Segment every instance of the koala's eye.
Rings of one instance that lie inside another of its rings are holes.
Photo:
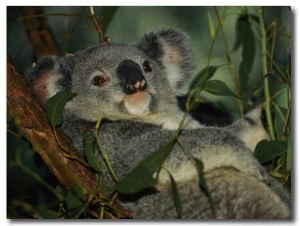
[[[98,75],[93,78],[93,83],[95,86],[102,87],[108,84],[110,81],[108,77],[103,75]]]
[[[148,61],[146,60],[145,60],[142,65],[145,72],[147,73],[152,71],[152,69]]]

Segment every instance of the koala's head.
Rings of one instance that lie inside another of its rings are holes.
[[[123,119],[156,118],[171,111],[173,112],[178,110],[176,96],[187,94],[193,68],[193,59],[187,36],[178,30],[168,29],[145,34],[137,43],[131,44],[118,44],[114,43],[104,44],[90,48],[78,53],[61,58],[55,56],[43,57],[30,72],[28,78],[37,96],[43,104],[51,97],[59,91],[67,90],[77,94],[72,100],[67,103],[65,110],[82,118],[91,121],[96,121],[102,113],[109,119],[114,120]]]

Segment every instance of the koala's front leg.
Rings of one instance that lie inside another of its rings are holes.
[[[202,125],[191,117],[192,116],[187,115],[185,119],[184,117],[185,117],[184,113],[180,112],[179,113],[175,115],[171,115],[167,117],[165,117],[165,120],[162,126],[163,129],[170,130],[177,130],[182,122],[183,120],[183,124],[182,128],[185,129],[198,129],[204,127],[203,125]]]
[[[258,161],[253,155],[250,149],[245,145],[243,141],[236,137],[226,133],[225,131],[221,131],[223,136],[218,137],[217,134],[212,134],[216,138],[210,137],[203,138],[207,140],[211,139],[207,146],[205,146],[199,151],[192,153],[193,157],[201,159],[204,165],[204,171],[207,172],[210,170],[221,167],[232,167],[243,173],[247,174],[256,178],[261,181],[267,181],[268,175],[265,169]]]
[[[171,154],[165,163],[167,167],[176,181],[183,181],[198,177],[198,174],[192,158],[198,158],[204,163],[204,172],[208,172],[211,170],[222,167],[231,167],[236,169],[241,172],[256,178],[261,181],[267,181],[268,175],[264,168],[253,156],[249,148],[239,139],[228,132],[221,129],[211,128],[202,128],[204,129],[190,130],[183,130],[179,138],[182,144],[182,147],[176,144],[173,149]],[[167,173],[162,173],[159,178],[158,189],[168,182],[169,178]]]

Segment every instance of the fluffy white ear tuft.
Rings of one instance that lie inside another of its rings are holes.
[[[66,65],[64,58],[60,58],[56,56],[43,57],[27,74],[27,78],[30,84],[33,88],[36,95],[43,106],[49,98],[53,96],[58,92],[64,90],[69,90],[70,88],[71,72]]]
[[[57,88],[59,87],[56,85],[58,80],[62,78],[63,76],[59,74],[53,74],[51,75],[47,73],[48,74],[43,74],[35,80],[33,82],[33,87],[35,95],[36,95],[42,104],[45,104],[48,99],[53,96],[58,92],[61,91]]]

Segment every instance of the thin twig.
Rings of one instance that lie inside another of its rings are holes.
[[[282,135],[282,140],[285,140],[287,136],[287,132],[289,123],[288,122],[290,121],[291,111],[291,101],[289,101],[288,107],[285,120],[284,121],[284,125]]]
[[[276,18],[273,22],[272,20],[271,27],[272,29],[273,27],[272,37],[271,35],[272,41],[272,46],[271,50],[270,65],[269,74],[274,74],[273,69],[273,63],[274,55],[275,45],[276,37],[277,25],[277,21]]]
[[[32,177],[38,182],[44,186],[53,194],[57,197],[59,201],[64,201],[64,199],[61,195],[60,193],[56,192],[56,190],[49,184],[38,174],[22,163],[20,155],[20,151],[18,151],[16,156],[16,160],[11,162],[11,165],[16,166],[20,168],[25,172]]]
[[[100,124],[103,118],[103,115],[101,115],[98,120],[95,127],[95,133],[94,135],[96,140],[97,146],[107,167],[115,182],[118,183],[119,181],[119,180],[114,170],[113,169],[111,164],[109,158],[108,154],[106,153],[100,141],[99,136],[99,132]]]
[[[98,21],[95,15],[94,11],[94,7],[90,6],[91,17],[96,27],[96,29],[99,35],[100,43],[101,44],[106,42],[106,40],[104,36],[102,27],[100,23]]]
[[[218,21],[222,36],[223,44],[225,51],[226,57],[229,67],[232,77],[233,86],[235,90],[235,93],[239,98],[241,95],[240,91],[238,87],[237,74],[232,60],[230,54],[230,50],[227,38],[225,32],[223,28],[223,23],[218,11],[217,7],[213,7]],[[243,116],[243,104],[241,99],[237,98],[236,97],[237,104],[239,111],[240,116]]]
[[[261,38],[262,58],[262,66],[263,76],[267,75],[267,74],[268,72],[267,59],[266,40],[266,35],[263,16],[263,11],[262,7],[258,7],[258,12],[260,29],[261,33]],[[266,108],[266,116],[269,134],[270,134],[270,139],[273,140],[275,139],[274,129],[272,120],[271,109],[271,102],[269,86],[269,80],[268,75],[264,79],[264,89]]]

